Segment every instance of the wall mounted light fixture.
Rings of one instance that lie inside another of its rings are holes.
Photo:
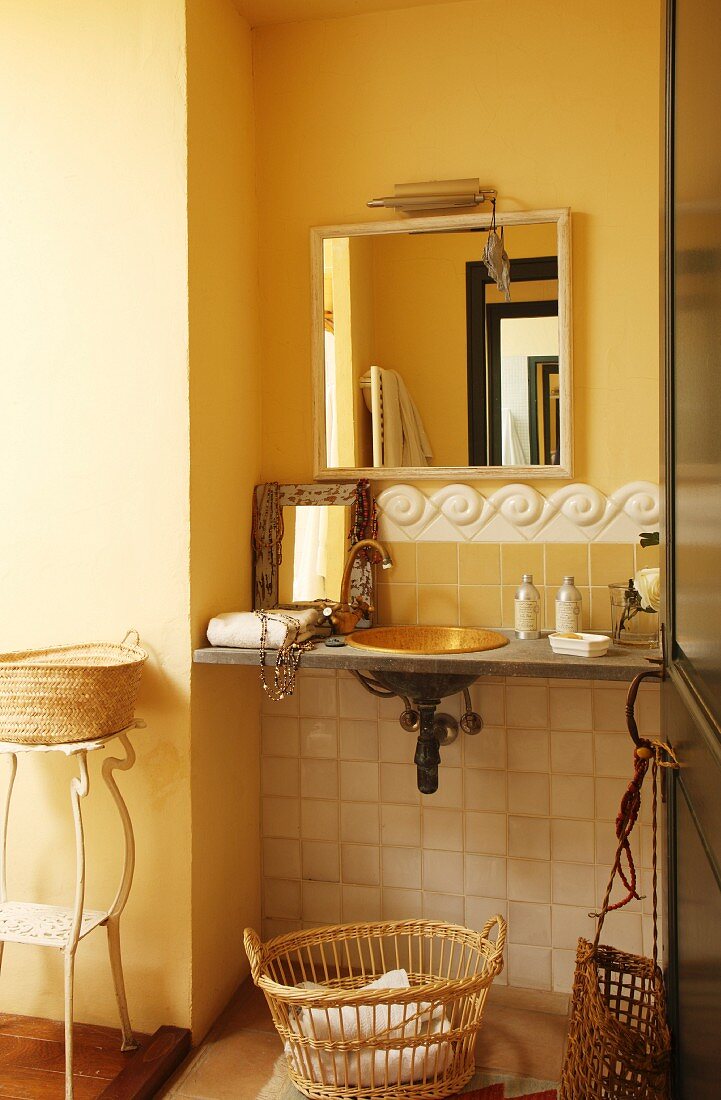
[[[426,210],[445,210],[475,207],[496,197],[496,189],[482,186],[477,178],[400,184],[395,184],[393,195],[372,199],[367,203],[367,207],[382,207],[410,213]]]

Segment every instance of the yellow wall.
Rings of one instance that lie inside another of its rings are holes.
[[[191,491],[191,608],[194,645],[203,645],[208,619],[218,611],[251,607],[250,503],[254,484],[259,478],[260,402],[258,371],[256,241],[252,69],[250,29],[229,0],[189,0],[187,7],[188,82]],[[203,1034],[248,971],[242,938],[244,925],[259,925],[259,701],[257,671],[195,665],[192,672],[193,938],[193,1027],[196,1038]]]
[[[119,639],[133,625],[151,653],[138,709],[149,727],[133,736],[139,759],[134,771],[119,778],[137,828],[137,875],[122,927],[128,992],[134,1026],[148,1031],[163,1022],[184,1025],[190,1018],[191,913],[189,708],[190,662],[188,562],[189,523],[185,52],[184,7],[180,0],[128,0],[121,4],[82,0],[5,0],[0,10],[0,143],[2,151],[2,247],[0,253],[2,400],[0,404],[0,563],[0,650],[92,639]],[[54,902],[69,901],[74,883],[67,781],[73,767],[63,760],[22,760],[11,830],[11,895]],[[10,945],[6,947],[0,991],[1,1010],[58,1018],[62,1013],[62,973],[60,952]],[[87,904],[108,905],[118,881],[120,826],[94,759],[86,817],[89,860]],[[79,945],[77,975],[77,1019],[107,1023],[118,1021],[102,932]]]
[[[564,0],[521,0],[489,10],[483,0],[256,29],[255,46],[264,413],[264,477],[303,481],[312,474],[309,304],[310,297],[309,226],[388,217],[365,209],[367,198],[389,192],[395,182],[479,175],[499,189],[501,209],[567,207],[573,210],[573,256],[576,479],[609,491],[633,478],[657,480],[658,270],[658,179],[659,0],[568,5]],[[631,432],[626,411],[631,406],[641,411]],[[608,80],[608,58],[613,58],[614,80]]]

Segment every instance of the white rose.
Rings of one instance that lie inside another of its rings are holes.
[[[659,567],[653,568],[644,568],[637,573],[634,579],[634,584],[640,595],[643,609],[658,612],[660,608],[661,588]]]

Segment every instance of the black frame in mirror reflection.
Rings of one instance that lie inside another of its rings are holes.
[[[486,286],[494,282],[481,260],[466,263],[466,297],[469,466],[502,465],[502,433],[500,319],[505,316],[558,316],[558,300],[490,304],[486,302]],[[511,294],[515,282],[558,281],[558,258],[553,256],[511,259]],[[535,450],[537,457],[530,456],[533,464],[542,463],[538,438]],[[544,452],[559,454],[560,443],[557,447],[543,446]],[[560,440],[560,426],[557,419],[556,428]],[[544,362],[550,362],[553,357],[545,355]],[[557,464],[561,459],[557,457],[551,464]],[[531,394],[529,374],[529,399]]]

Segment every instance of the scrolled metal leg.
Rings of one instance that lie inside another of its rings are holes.
[[[2,839],[0,849],[0,902],[7,902],[7,840],[10,806],[17,770],[17,754],[10,752],[10,773],[5,795],[2,817]],[[0,970],[2,966],[4,941],[0,941]]]
[[[81,800],[89,793],[89,777],[87,767],[87,754],[84,750],[78,754],[79,768],[79,776],[71,779],[70,787],[71,803],[75,828],[76,856],[76,887],[71,928],[66,945],[63,949],[64,957],[65,1058],[65,1100],[73,1100],[73,1008],[75,955],[80,936],[85,894],[85,857],[84,834],[81,807]]]
[[[107,923],[108,949],[123,1037],[121,1050],[125,1051],[137,1049],[138,1045],[133,1036],[128,1010],[122,963],[120,932],[120,918],[128,898],[133,878],[135,862],[135,843],[130,816],[114,777],[114,770],[128,771],[135,763],[135,752],[126,734],[120,734],[119,739],[125,751],[125,758],[109,757],[103,763],[102,776],[116,804],[123,826],[125,849],[123,872],[117,893],[109,912]]]

